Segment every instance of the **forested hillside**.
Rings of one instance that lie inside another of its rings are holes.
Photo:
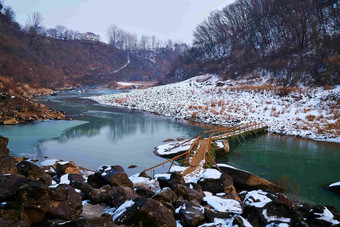
[[[179,57],[168,77],[168,81],[179,81],[203,73],[217,73],[229,78],[268,76],[272,77],[277,83],[288,85],[304,84],[309,85],[334,85],[340,83],[340,44],[339,40],[340,18],[340,2],[335,0],[238,0],[219,11],[212,12],[210,16],[196,28],[194,35],[194,47],[183,56]]]
[[[30,87],[58,89],[67,85],[85,85],[89,84],[106,85],[116,81],[145,80],[157,80],[168,73],[170,64],[175,58],[177,54],[175,48],[171,47],[160,47],[153,49],[145,49],[141,48],[137,50],[120,49],[112,45],[101,42],[95,42],[82,40],[78,38],[79,34],[60,26],[50,29],[44,28],[41,22],[41,18],[39,14],[34,14],[29,18],[28,23],[25,27],[21,27],[15,20],[15,12],[9,7],[5,7],[0,4],[0,76],[12,80],[21,84],[29,84]]]

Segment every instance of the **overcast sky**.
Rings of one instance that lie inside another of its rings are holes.
[[[101,35],[101,39],[106,41],[106,31],[110,24],[114,24],[123,29],[135,33],[140,36],[143,34],[150,35],[155,35],[163,40],[171,39],[184,42],[191,43],[192,39],[192,34],[197,24],[203,21],[209,14],[212,10],[221,9],[235,0],[5,0],[5,5],[11,6],[14,10],[16,14],[16,19],[20,24],[24,25],[29,14],[33,12],[38,11],[42,13],[44,19],[43,23],[45,27],[51,28],[59,24],[66,26],[68,28],[82,32],[90,31]]]

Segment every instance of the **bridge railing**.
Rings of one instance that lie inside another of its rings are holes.
[[[200,133],[193,137],[178,144],[167,151],[170,151],[193,140],[194,140],[191,145],[189,149],[185,152],[170,159],[159,164],[144,170],[145,174],[146,172],[163,165],[167,163],[171,162],[169,169],[166,173],[169,173],[175,161],[185,156],[185,161],[186,167],[189,163],[189,159],[199,143],[199,139],[209,138],[208,147],[208,151],[205,158],[205,163],[207,163],[207,159],[209,158],[215,166],[219,169],[213,157],[211,157],[210,150],[212,141],[215,140],[243,133],[247,131],[252,131],[256,129],[262,128],[268,126],[263,122],[251,122],[247,123],[229,127],[225,127],[213,130],[205,131]]]

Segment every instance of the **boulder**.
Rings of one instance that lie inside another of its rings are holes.
[[[155,193],[150,189],[145,186],[138,186],[134,188],[135,192],[140,196],[143,198],[151,198]]]
[[[105,189],[106,188],[98,189],[91,188],[90,192],[87,194],[86,198],[90,200],[91,202],[95,204],[105,203],[109,200],[108,199],[109,190]]]
[[[85,181],[85,179],[79,174],[68,174],[68,179],[70,182],[69,184],[74,187],[78,189],[81,189],[82,186]]]
[[[7,156],[9,155],[9,149],[7,148],[8,142],[8,138],[0,136],[0,157]]]
[[[307,215],[307,223],[311,226],[340,226],[340,215],[333,212],[329,209],[326,207],[319,205],[314,205]]]
[[[151,199],[147,199],[141,198],[143,199],[136,199],[128,201],[118,208],[116,212],[113,217],[115,223],[120,224],[140,226],[141,225],[151,227],[162,226],[173,227],[177,227],[176,221],[171,210],[161,203],[155,200]]]
[[[204,215],[207,222],[214,222],[215,219],[228,219],[232,218],[235,214],[234,213],[226,212],[220,212],[210,208],[206,207],[205,206],[205,210]]]
[[[32,183],[31,184],[22,186],[17,192],[16,197],[18,205],[20,205],[22,213],[23,213],[28,221],[31,225],[33,224],[40,223],[46,220],[46,215],[48,211],[50,206],[51,200],[49,193],[49,187],[40,184]]]
[[[26,161],[22,161],[16,164],[16,165],[18,173],[24,176],[29,179],[33,179],[34,180],[42,177],[46,175],[47,175],[44,170],[40,167],[30,162]]]
[[[335,193],[340,194],[340,182],[336,182],[331,184],[327,187],[331,190],[331,191]]]
[[[20,176],[10,175],[0,175],[0,202],[6,202],[11,201],[15,199],[15,196],[20,187],[21,187],[30,183],[30,180],[27,179]]]
[[[200,193],[197,191],[193,189],[188,187],[188,186],[180,184],[177,184],[173,187],[173,191],[177,194],[177,196],[189,201],[196,200],[200,203],[202,202],[204,196]]]
[[[0,175],[9,174],[13,175],[17,175],[18,174],[16,164],[16,159],[14,157],[8,156],[4,156],[6,157],[0,157]]]
[[[200,178],[197,183],[202,187],[203,191],[208,191],[215,194],[216,193],[224,192],[226,193],[230,192],[232,193],[236,193],[236,191],[234,187],[233,186],[233,182],[232,178],[228,175],[223,173],[218,172],[217,170],[211,169],[206,169],[202,174]]]
[[[185,226],[197,226],[204,221],[205,218],[204,213],[204,208],[201,206],[199,206],[192,202],[187,202],[182,206],[181,206],[179,210],[179,214],[181,221],[181,223]]]
[[[5,209],[0,209],[0,226],[6,227],[15,226],[26,227],[30,227],[30,225],[27,220],[26,218],[20,210],[16,209],[9,209],[3,210]]]
[[[263,226],[274,223],[283,223],[289,226],[292,226],[294,222],[294,226],[304,226],[303,224],[304,222],[302,217],[290,206],[286,204],[279,202],[272,201],[268,203],[262,207],[251,206],[247,205],[244,209],[244,211],[241,216],[245,218],[254,226]]]
[[[262,189],[267,190],[273,192],[284,192],[286,189],[283,187],[266,180],[260,177],[245,171],[237,169],[231,166],[223,164],[224,165],[219,165],[220,170],[230,176],[231,176],[235,187],[240,191],[245,190],[253,190]]]
[[[186,186],[187,186],[192,189],[193,189],[198,192],[203,196],[204,196],[204,193],[202,188],[199,184],[195,183],[187,183]]]
[[[63,184],[64,185],[59,185],[58,187],[51,189],[50,194],[50,196],[52,200],[49,207],[48,211],[48,215],[53,217],[55,218],[59,218],[65,220],[72,220],[78,217],[82,212],[82,198],[79,193],[78,194],[72,186]]]
[[[158,177],[157,179],[159,183],[160,187],[161,188],[168,187],[172,189],[176,184],[180,184],[185,185],[185,181],[182,175],[181,174],[177,172],[172,172],[170,176],[170,179],[166,177]]]
[[[248,227],[252,225],[247,221],[249,220],[247,220],[241,216],[235,216],[233,220],[231,226],[236,227]]]
[[[140,196],[131,188],[120,185],[122,186],[114,187],[108,192],[108,198],[106,203],[111,206],[118,207],[122,205],[125,202],[132,199],[136,198],[140,198]]]
[[[102,217],[86,218],[82,218],[84,217],[68,222],[60,223],[56,226],[71,227],[112,227],[117,227],[117,225],[115,225],[112,219],[112,218],[106,217]]]
[[[46,175],[41,177],[37,180],[40,182],[44,185],[49,186],[53,185],[52,184],[52,177],[50,175]]]
[[[122,167],[118,165],[114,166],[109,166],[105,165],[107,166],[101,166],[94,174],[89,176],[88,178],[88,182],[91,186],[95,188],[99,188],[107,184],[109,184],[112,186],[117,186],[124,185],[122,186],[133,188],[133,184],[131,180],[130,180]]]
[[[163,189],[152,197],[152,199],[156,200],[160,202],[167,203],[173,203],[177,200],[177,196],[175,192],[174,192],[169,188],[163,188]]]
[[[58,178],[65,174],[80,174],[80,171],[78,166],[73,162],[58,162],[56,166],[56,171]]]

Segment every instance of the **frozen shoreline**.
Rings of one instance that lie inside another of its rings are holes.
[[[145,111],[165,116],[188,120],[209,124],[215,124],[223,126],[228,126],[251,121],[265,122],[269,127],[270,132],[283,135],[294,136],[321,141],[333,142],[340,143],[340,136],[338,130],[340,112],[337,103],[340,97],[340,86],[331,89],[315,88],[298,88],[287,93],[289,94],[280,95],[281,90],[274,90],[281,87],[268,86],[264,79],[259,79],[236,81],[219,81],[218,77],[214,75],[205,75],[192,78],[188,80],[173,84],[164,85],[143,90],[134,90],[128,93],[89,97],[89,99],[93,100],[101,104],[134,109]]]

